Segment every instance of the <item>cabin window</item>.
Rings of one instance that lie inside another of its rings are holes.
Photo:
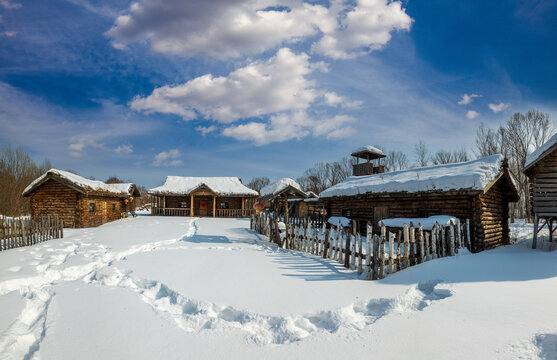
[[[112,212],[116,212],[116,203],[113,203],[112,206]]]
[[[95,212],[95,205],[92,201],[90,204],[89,202],[89,214],[90,216],[94,216]]]
[[[351,218],[352,216],[352,210],[350,209],[342,209],[341,214],[342,217]]]
[[[221,202],[220,204],[220,208],[223,209],[228,209],[229,207],[229,203],[227,202]]]
[[[180,208],[188,208],[188,206],[187,202],[180,202],[179,205]]]

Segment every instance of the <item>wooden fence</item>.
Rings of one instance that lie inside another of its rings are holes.
[[[469,219],[462,223],[458,220],[442,227],[438,223],[431,229],[423,229],[419,223],[417,227],[411,223],[400,228],[392,228],[382,225],[378,234],[373,234],[371,223],[367,224],[367,234],[363,236],[355,230],[359,227],[353,221],[350,227],[332,226],[325,222],[320,225],[308,219],[290,219],[287,225],[269,214],[253,215],[251,221],[251,229],[268,237],[273,242],[284,248],[301,251],[337,261],[346,267],[355,270],[360,274],[365,273],[365,279],[380,279],[390,274],[414,265],[442,257],[453,256],[458,253],[459,249],[470,247]]]
[[[16,219],[0,218],[0,251],[6,250],[19,247],[32,245],[52,239],[59,238],[63,238],[63,222],[56,216],[49,216],[40,218],[28,219],[30,218]]]

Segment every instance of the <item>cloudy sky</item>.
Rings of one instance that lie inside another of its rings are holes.
[[[418,1],[354,0],[307,1],[297,0],[143,0],[136,1],[58,0],[40,1],[0,0],[0,144],[21,145],[37,162],[48,157],[56,167],[103,179],[113,175],[150,187],[161,184],[166,175],[205,176],[240,176],[246,183],[252,176],[296,177],[316,162],[338,160],[360,145],[377,144],[388,150],[403,150],[413,160],[413,145],[422,139],[431,150],[473,148],[475,130],[481,122],[491,127],[504,122],[514,112],[537,108],[557,118],[557,3],[543,0],[522,1],[444,0]]]

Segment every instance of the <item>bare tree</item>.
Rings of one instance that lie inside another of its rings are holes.
[[[311,168],[304,171],[303,175],[296,180],[301,186],[304,191],[312,191],[318,194],[327,188],[337,184],[352,175],[352,169],[353,161],[348,158],[343,158],[335,162],[325,163],[321,162],[316,164]]]
[[[419,167],[424,167],[428,165],[429,163],[429,152],[425,144],[421,139],[414,147],[417,163]]]
[[[115,176],[111,176],[104,182],[107,184],[112,184],[123,183],[124,181]]]
[[[409,162],[407,156],[403,152],[399,151],[389,151],[385,160],[385,165],[386,171],[395,171],[407,169],[409,168]]]
[[[496,129],[487,129],[481,124],[476,133],[476,154],[481,157],[497,153],[501,153],[508,159],[509,169],[516,181],[521,200],[518,203],[510,205],[511,211],[511,218],[518,217],[525,217],[531,220],[531,212],[529,200],[529,194],[528,179],[522,172],[527,156],[534,150],[539,147],[549,139],[555,132],[557,128],[556,122],[550,119],[548,114],[533,109],[524,114],[518,112],[512,115],[503,126]]]
[[[467,151],[464,149],[459,149],[461,150],[452,151],[440,150],[435,153],[431,158],[432,164],[436,165],[455,163],[468,161],[469,159]]]
[[[37,165],[21,147],[14,148],[10,144],[0,149],[0,215],[16,216],[25,215],[30,213],[30,203],[29,199],[22,196],[24,189],[34,180],[52,167],[50,162],[46,159],[41,165]]]
[[[251,179],[251,181],[245,186],[258,192],[262,189],[262,188],[270,183],[270,179],[266,177],[255,177]]]

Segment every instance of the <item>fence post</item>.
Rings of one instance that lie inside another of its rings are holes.
[[[403,228],[404,248],[404,259],[403,263],[405,269],[409,267],[409,259],[410,261],[409,254],[409,229],[407,224],[403,224]]]
[[[343,253],[344,245],[344,227],[340,227],[339,232],[339,258],[338,260],[340,264],[344,264],[344,251]]]
[[[449,254],[450,256],[454,256],[455,254],[455,245],[454,228],[454,224],[452,220],[450,220],[449,227]]]
[[[469,219],[466,219],[466,247],[467,247],[469,251],[471,251],[471,247],[470,230],[470,223]]]
[[[456,234],[455,234],[457,241],[458,245],[456,251],[458,254],[458,248],[462,248],[463,246],[462,236],[461,229],[461,224],[459,219],[457,217],[456,224]]]
[[[360,276],[363,272],[363,258],[362,241],[362,237],[360,233],[358,233],[358,273]]]
[[[398,230],[397,234],[396,243],[397,245],[395,262],[396,270],[399,271],[402,269],[401,251],[402,237],[402,230]]]
[[[345,250],[344,263],[344,267],[346,268],[350,268],[350,249],[352,232],[351,231],[351,227],[349,226],[346,231]]]
[[[412,222],[410,222],[409,237],[409,266],[412,266],[416,264],[415,251],[415,228]]]
[[[440,231],[441,239],[441,245],[440,243],[441,249],[441,256],[444,257],[446,256],[446,240],[445,231],[445,227],[441,226],[439,227]]]
[[[384,278],[385,276],[385,263],[386,243],[386,237],[381,236],[380,241],[380,260],[379,264],[380,268],[380,278]],[[382,230],[382,234],[386,234],[386,232]]]
[[[419,254],[418,263],[422,263],[424,258],[424,239],[423,228],[421,223],[419,223],[418,234]]]
[[[432,258],[435,259],[437,258],[437,236],[438,232],[437,225],[435,224],[432,229],[431,242],[431,248]]]
[[[372,250],[371,243],[373,238],[371,222],[370,224],[369,220],[367,224],[366,237],[366,271],[365,269],[366,275],[366,280],[371,280],[371,248]],[[375,247],[375,243],[374,241],[374,245]]]
[[[394,233],[389,232],[388,234],[389,248],[389,265],[388,270],[389,274],[391,274],[395,272],[394,263],[394,241],[395,237]]]
[[[320,255],[324,258],[328,257],[326,255],[326,254],[328,246],[328,236],[327,225],[325,221],[322,221],[321,243],[321,251]]]

